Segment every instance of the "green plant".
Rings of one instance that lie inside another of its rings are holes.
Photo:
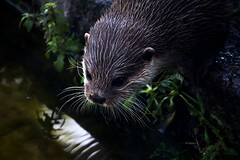
[[[27,30],[29,32],[32,30],[33,26],[36,26],[43,30],[45,42],[47,47],[45,54],[46,58],[50,59],[51,56],[55,57],[55,61],[53,62],[55,69],[59,72],[63,70],[64,66],[65,58],[70,54],[74,54],[79,53],[79,51],[83,48],[80,44],[75,38],[73,34],[70,34],[69,29],[69,27],[66,19],[64,16],[63,11],[59,8],[58,7],[56,3],[46,3],[45,5],[41,7],[40,13],[36,14],[24,13],[20,23],[20,26],[24,26]],[[76,64],[76,62],[73,63],[74,59],[70,58],[69,57],[70,64]]]
[[[235,150],[227,146],[225,140],[223,131],[224,129],[224,124],[213,114],[207,113],[205,108],[204,103],[199,93],[197,93],[195,98],[191,96],[182,90],[183,83],[184,79],[180,74],[176,74],[172,75],[168,75],[163,78],[163,80],[159,80],[148,85],[139,92],[141,94],[145,94],[147,97],[147,107],[152,113],[156,118],[160,119],[161,127],[164,129],[173,121],[176,114],[176,108],[180,102],[187,107],[189,113],[193,119],[197,119],[198,124],[194,130],[199,132],[196,132],[195,143],[197,145],[202,156],[201,160],[218,160],[220,156],[227,157],[227,158],[237,156],[237,154]],[[157,148],[153,155],[156,156],[159,150],[163,150],[162,145],[160,145],[160,148]],[[199,139],[197,137],[202,137],[201,141],[205,142],[203,147],[198,143]],[[172,156],[175,155],[175,158],[179,159],[180,153],[171,154]],[[202,130],[198,128],[203,128]]]

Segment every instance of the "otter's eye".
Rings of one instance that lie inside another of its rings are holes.
[[[126,79],[125,77],[119,77],[115,78],[112,82],[112,86],[116,87],[120,87],[125,83]]]
[[[86,76],[87,80],[91,81],[92,79],[92,77],[90,73],[88,72],[90,71],[86,71]]]

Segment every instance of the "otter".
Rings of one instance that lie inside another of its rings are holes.
[[[186,66],[196,68],[202,65],[207,57],[217,54],[224,42],[228,28],[228,21],[227,0],[165,0],[115,0],[111,6],[90,29],[84,36],[86,42],[82,61],[82,65],[84,77],[84,94],[86,98],[90,103],[99,105],[107,108],[112,107],[116,108],[124,106],[124,101],[130,97],[140,89],[153,80],[153,78],[163,70],[177,70],[178,66]]]

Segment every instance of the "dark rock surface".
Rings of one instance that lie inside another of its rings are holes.
[[[205,87],[206,97],[203,98],[206,99],[207,104],[206,108],[223,122],[226,127],[226,132],[230,139],[237,139],[236,144],[237,146],[240,139],[239,131],[240,133],[240,128],[238,124],[240,121],[240,27],[239,29],[240,23],[240,19],[237,18],[232,21],[230,28],[230,33],[226,43],[225,49],[219,54],[215,63],[211,67],[208,74],[206,81],[208,81],[206,88]]]

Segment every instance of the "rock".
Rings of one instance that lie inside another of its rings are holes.
[[[239,146],[238,142],[240,141],[240,137],[239,133],[240,131],[240,127],[238,124],[240,121],[240,28],[239,30],[240,22],[240,18],[233,20],[230,26],[230,33],[226,43],[225,49],[219,54],[215,63],[211,67],[208,74],[206,81],[208,81],[207,86],[204,88],[206,93],[205,97],[202,99],[206,100],[206,108],[218,118],[222,121],[225,127],[226,134],[229,139],[235,139],[231,142],[237,142],[238,147]]]

